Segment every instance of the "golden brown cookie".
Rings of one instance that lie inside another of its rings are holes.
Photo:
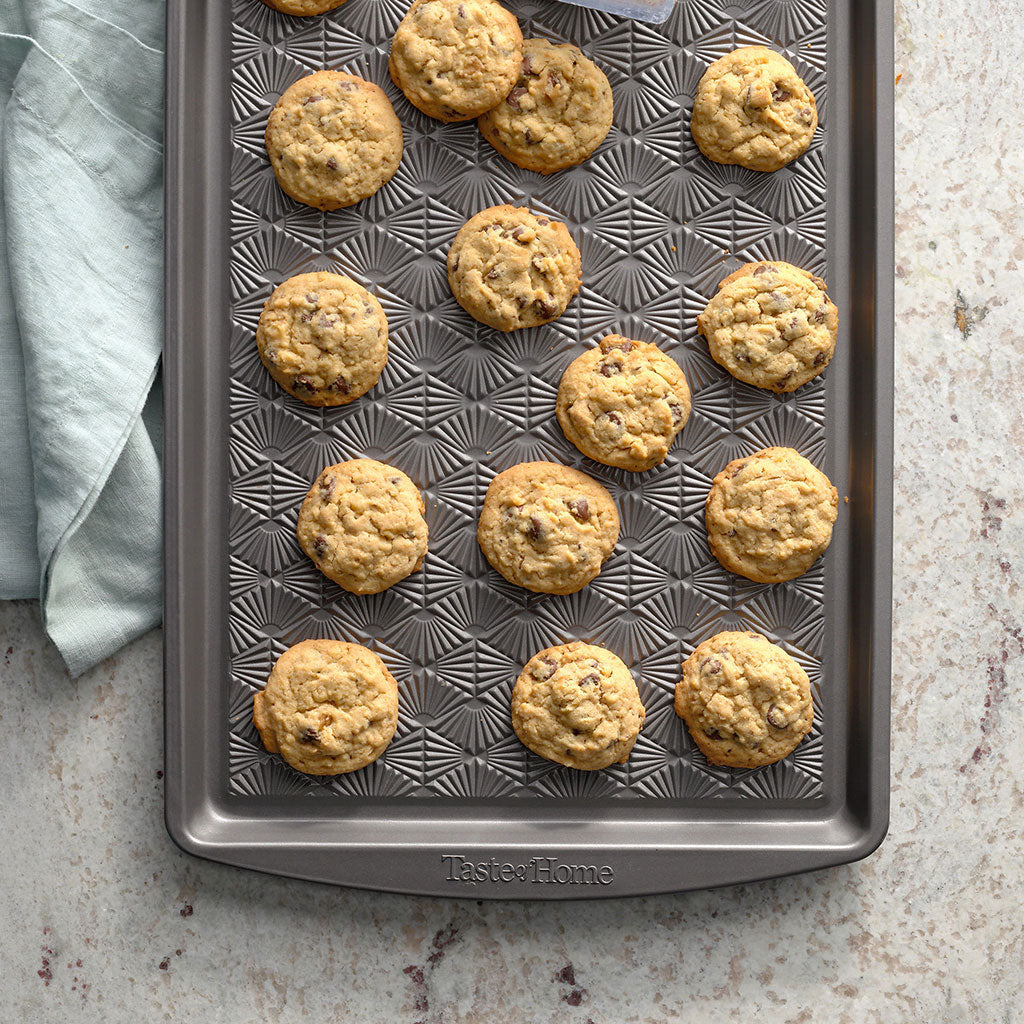
[[[556,403],[556,413],[565,436],[586,456],[604,464],[636,472],[647,470],[664,461],[675,438],[687,421],[690,411],[690,393],[682,368],[654,344],[611,335],[572,362],[562,376]]]
[[[691,125],[693,139],[706,158],[722,164],[736,164],[758,171],[775,171],[803,154],[809,146],[817,126],[817,110],[814,96],[786,58],[764,46],[749,46],[737,49],[711,63],[698,84]]]
[[[267,750],[281,755],[291,767],[310,775],[334,775],[357,770],[377,759],[390,743],[396,729],[398,713],[398,685],[378,656],[362,645],[326,639],[311,639],[300,642],[283,653],[274,666],[265,689],[254,695],[253,721]]]
[[[497,475],[488,486],[478,526],[478,542],[491,565],[508,581],[536,592],[567,594],[576,592],[596,577],[618,540],[619,516],[609,492],[595,480],[572,468],[549,462],[521,463]]]
[[[577,642],[541,650],[526,664],[515,685],[511,705],[512,723],[517,736],[525,746],[550,761],[581,770],[595,770],[627,761],[645,719],[645,711],[635,682],[626,664],[604,648]]]
[[[296,201],[327,211],[351,205],[374,194],[396,173],[403,152],[402,128],[388,98],[378,86],[352,75],[334,71],[319,71],[294,83],[283,93],[269,116],[265,137],[270,163],[281,188]]]
[[[838,311],[827,295],[825,281],[783,261],[759,261],[744,265],[721,281],[719,288],[697,320],[698,332],[707,339],[711,356],[738,380],[778,392],[792,392],[824,371],[834,354],[838,327]]]
[[[579,250],[564,224],[520,207],[501,205],[481,211],[464,224],[455,237],[447,257],[448,280],[453,294],[461,306],[478,321],[504,332],[545,324],[559,318],[581,285],[581,259]]]
[[[498,104],[513,87],[521,67],[523,38],[517,19],[495,0],[415,0],[395,33],[389,59],[389,69],[392,79],[414,106],[430,116],[449,123],[476,117]]]
[[[607,136],[613,117],[612,91],[605,74],[576,47],[568,44],[554,44],[542,39],[526,39],[523,44],[523,59],[518,80],[503,101],[479,118],[480,131],[490,144],[504,157],[520,167],[546,175],[580,163],[594,152]]]
[[[770,447],[729,463],[715,478],[706,500],[705,515],[710,549],[724,568],[757,582],[774,583],[793,579],[805,573],[829,545],[838,507],[838,492],[826,476],[796,451],[787,447]]]
[[[377,299],[364,288],[345,276],[323,272],[301,274],[284,281],[269,297],[260,316],[256,336],[259,355],[273,378],[290,394],[311,406],[337,406],[350,403],[373,388],[388,358],[388,333],[386,316]]]
[[[700,644],[682,665],[682,676],[675,693],[675,712],[684,719],[695,743],[710,763],[740,768],[753,768],[775,762],[789,755],[812,728],[813,708],[809,680],[804,670],[789,654],[759,634],[748,632],[722,632]]]
[[[419,491],[407,475],[393,467],[371,459],[356,459],[326,467],[309,490],[298,515],[297,534],[300,545],[322,573],[350,592],[358,594],[380,593],[419,569],[427,550],[428,530],[423,515],[425,507]]]
[[[295,16],[310,16],[320,14],[334,9],[344,4],[347,0],[262,0],[266,5],[283,13]]]

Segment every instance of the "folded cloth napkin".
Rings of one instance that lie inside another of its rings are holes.
[[[0,527],[0,598],[40,597],[45,626],[73,674],[80,673],[159,621],[161,613],[160,409],[157,379],[162,327],[162,153],[164,1],[155,0],[1,0],[0,5]]]

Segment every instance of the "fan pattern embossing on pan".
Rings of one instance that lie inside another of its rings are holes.
[[[826,559],[803,578],[774,587],[751,583],[722,571],[707,548],[702,505],[712,478],[730,459],[771,444],[789,444],[820,464],[825,451],[826,384],[820,379],[780,397],[734,381],[711,360],[694,322],[721,278],[747,259],[781,258],[825,275],[827,103],[825,5],[821,0],[678,0],[669,22],[657,27],[550,0],[509,4],[527,35],[574,42],[604,69],[614,90],[615,126],[590,161],[547,178],[515,167],[490,149],[473,122],[445,125],[421,115],[394,89],[386,68],[389,41],[406,8],[405,0],[352,0],[323,18],[288,18],[253,0],[233,0],[231,329],[224,338],[230,355],[230,642],[228,788],[233,794],[388,800],[456,800],[616,798],[625,801],[813,801],[822,799],[822,759],[833,695],[822,675]],[[332,779],[307,778],[263,750],[251,722],[251,698],[285,648],[307,637],[335,637],[372,646],[400,682],[400,721],[394,741],[378,763]],[[707,636],[731,627],[762,631],[797,657],[810,675],[817,708],[812,734],[787,761],[751,772],[711,767],[696,750],[671,704],[681,661]],[[268,111],[288,84],[322,66],[374,80],[388,92],[403,125],[406,152],[395,178],[373,198],[327,214],[296,205],[277,188],[262,143]],[[508,584],[489,568],[476,543],[476,518],[490,479],[511,464],[537,458],[568,464],[591,474],[610,489],[623,517],[620,542],[595,583],[571,596],[534,595]],[[375,292],[390,320],[390,360],[376,389],[348,407],[314,410],[283,393],[260,365],[253,337],[264,299],[286,277],[313,269],[344,272]],[[591,463],[563,438],[553,412],[560,373],[584,348],[611,332],[655,342],[682,364],[693,392],[693,414],[664,465],[634,475]],[[349,595],[318,573],[294,541],[296,514],[306,488],[324,464],[359,456],[378,458],[406,471],[425,493],[431,547],[422,572],[371,598]],[[647,722],[628,764],[583,774],[546,762],[522,747],[511,730],[508,698],[521,665],[538,649],[574,638],[605,644],[632,667],[647,710]],[[562,319],[543,327],[503,336],[471,320],[450,296],[443,260],[458,226],[482,208],[502,202],[525,203],[567,222],[582,251],[584,284]],[[770,176],[706,161],[687,130],[695,85],[707,64],[737,46],[759,43],[784,51],[816,94],[822,125],[808,154]]]

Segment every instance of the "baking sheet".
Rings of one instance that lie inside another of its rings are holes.
[[[323,18],[289,19],[252,0],[209,11],[194,0],[175,0],[170,7],[168,233],[168,767],[168,827],[182,846],[211,857],[326,880],[413,891],[564,898],[686,888],[848,860],[880,841],[887,813],[889,554],[891,467],[891,104],[890,12],[881,5],[761,2],[725,5],[679,1],[667,24],[652,26],[549,0],[510,5],[527,34],[576,43],[609,74],[616,126],[589,162],[547,178],[516,168],[493,152],[472,123],[443,125],[417,112],[389,82],[387,48],[406,5],[388,0],[353,0]],[[354,640],[377,649],[400,683],[400,722],[394,742],[373,767],[331,779],[306,777],[263,749],[251,723],[251,698],[284,648],[311,635]],[[406,152],[396,177],[369,201],[329,214],[296,205],[277,188],[262,145],[267,113],[283,89],[317,67],[340,68],[379,83],[388,93],[404,126]],[[817,705],[813,732],[786,761],[750,772],[708,766],[671,708],[680,662],[700,640],[727,628],[757,629],[788,649],[808,670]],[[623,517],[621,540],[597,580],[575,596],[534,595],[508,584],[488,567],[475,542],[476,517],[491,476],[517,462],[541,458],[576,466],[608,485]],[[711,478],[732,458],[775,443],[794,446],[827,472],[845,496],[830,553],[804,577],[783,585],[757,585],[723,571],[708,551],[701,513]],[[783,258],[825,276],[841,314],[839,350],[825,377],[781,397],[736,382],[712,362],[693,322],[720,280],[742,261]],[[368,286],[384,305],[391,329],[389,365],[371,394],[342,409],[310,409],[279,390],[259,363],[252,335],[265,297],[287,276],[314,269],[337,270]],[[693,413],[665,465],[640,475],[586,461],[562,436],[553,413],[560,372],[587,345],[612,332],[656,342],[682,364],[693,392]],[[309,484],[324,464],[363,455],[394,463],[423,488],[432,543],[423,571],[375,597],[350,596],[319,574],[294,542],[295,514]],[[628,763],[595,773],[572,772],[525,751],[511,731],[507,702],[520,665],[540,648],[574,638],[605,644],[633,668],[649,717]],[[449,295],[443,259],[457,228],[479,208],[520,201],[567,222],[583,253],[584,288],[560,320],[504,336],[472,321]],[[817,95],[821,127],[808,154],[771,176],[709,163],[686,131],[695,84],[711,59],[751,42],[784,51]],[[597,881],[544,881],[529,864],[541,851],[557,866],[587,853]],[[210,613],[192,632],[188,627],[200,589]],[[482,855],[511,866],[476,873]]]

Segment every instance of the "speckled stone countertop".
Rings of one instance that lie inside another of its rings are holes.
[[[682,1019],[866,1022],[1024,1021],[1018,998],[1024,978],[1022,684],[1024,680],[1024,475],[1016,467],[1024,442],[1024,342],[1013,310],[1024,266],[1024,196],[1018,55],[1024,48],[1024,2],[964,5],[958,0],[897,2],[897,248],[895,580],[891,830],[880,850],[860,864],[767,883],[671,897],[577,904],[484,904],[371,894],[262,876],[191,859],[173,847],[163,828],[160,635],[154,632],[77,682],[67,679],[30,603],[0,604],[0,820],[5,842],[0,891],[0,983],[6,1019],[22,1022],[268,1021],[441,1022],[667,1022]]]

